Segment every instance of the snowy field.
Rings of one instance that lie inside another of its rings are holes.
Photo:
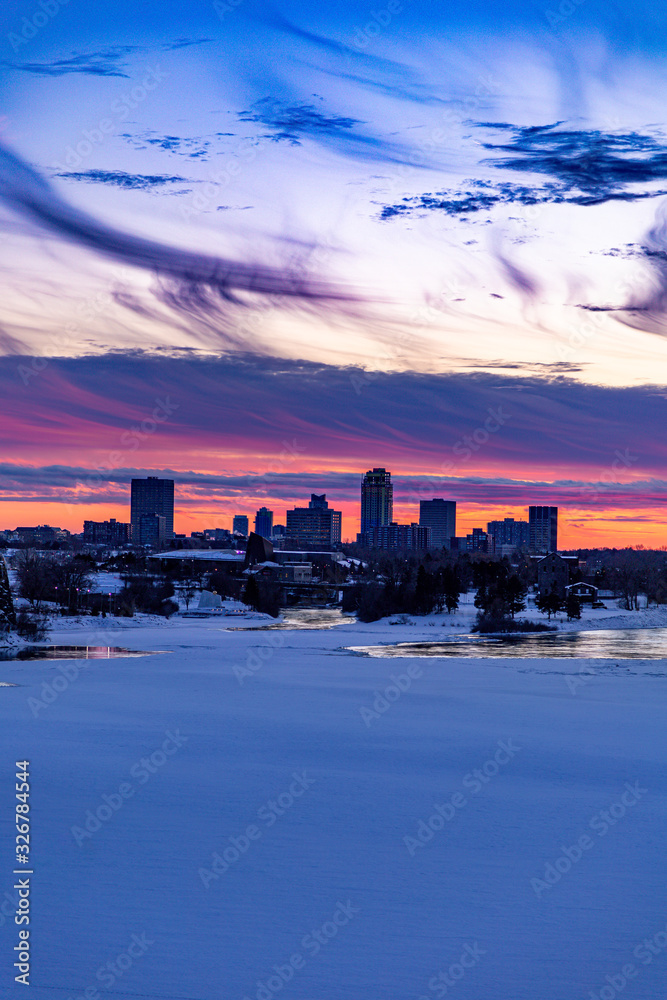
[[[460,1000],[660,1000],[667,980],[666,736],[667,672],[665,661],[372,659],[348,654],[344,646],[423,640],[468,629],[474,610],[464,606],[457,615],[420,619],[418,624],[350,624],[324,630],[229,631],[237,621],[134,618],[67,622],[48,641],[165,651],[142,659],[0,662],[0,706],[2,755],[0,927],[1,997],[192,1000],[413,1000],[451,996]],[[31,760],[33,820],[32,986],[12,985],[12,950],[18,939],[13,919],[13,761]],[[665,611],[622,612],[611,606],[574,626],[580,628],[667,625]]]

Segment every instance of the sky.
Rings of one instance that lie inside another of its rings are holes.
[[[662,4],[576,0],[436,5],[419,0],[315,4],[242,0],[145,3],[11,0],[0,13],[0,529],[45,522],[80,532],[84,519],[129,518],[129,480],[136,475],[164,475],[176,479],[176,531],[231,526],[231,516],[269,505],[283,524],[285,510],[322,492],[343,514],[343,536],[352,539],[358,529],[360,477],[369,468],[382,466],[393,472],[397,520],[417,521],[419,500],[440,496],[458,501],[458,534],[505,516],[525,517],[529,503],[559,505],[561,546],[665,545],[667,325],[667,126],[663,120],[667,10]]]

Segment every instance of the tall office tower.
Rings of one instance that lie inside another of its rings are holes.
[[[419,525],[431,527],[431,545],[435,548],[450,548],[451,538],[456,535],[456,502],[437,498],[430,500],[420,500]]]
[[[361,517],[360,534],[363,538],[370,529],[391,524],[393,519],[393,486],[391,480],[391,474],[383,468],[375,468],[366,473],[362,479],[361,486]]]
[[[293,540],[302,550],[329,550],[334,545],[340,543],[341,539],[342,513],[329,508],[326,498],[326,494],[320,495],[311,494],[311,499],[308,508],[296,508],[286,512],[286,537]]]
[[[557,528],[558,508],[545,506],[529,506],[529,548],[536,553],[557,552]]]
[[[163,517],[165,521],[164,536],[167,540],[173,538],[174,508],[174,481],[155,477],[149,477],[145,479],[131,479],[131,538],[133,542],[139,542],[140,532],[140,520],[143,515],[155,515]]]
[[[525,521],[517,520],[513,518],[506,518],[503,520],[492,521],[487,524],[487,533],[494,538],[494,551],[499,551],[502,546],[512,546],[515,548],[520,548],[529,545],[529,522]]]
[[[249,518],[245,515],[235,515],[233,519],[233,525],[232,532],[238,532],[247,537],[249,533]]]
[[[273,511],[269,510],[264,505],[256,512],[254,526],[255,533],[267,539],[271,539],[273,522]]]

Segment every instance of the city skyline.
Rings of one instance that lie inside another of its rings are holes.
[[[528,506],[528,520],[508,518],[487,523],[486,528],[477,526],[461,535],[456,534],[457,504],[454,500],[441,498],[419,499],[418,521],[397,522],[393,510],[394,484],[391,471],[376,466],[362,475],[359,524],[366,527],[355,536],[357,544],[383,548],[425,548],[501,552],[504,546],[512,550],[524,548],[532,552],[558,551],[558,506]],[[162,547],[174,538],[187,538],[187,533],[173,532],[177,509],[173,480],[149,477],[130,481],[130,522],[84,520],[82,538],[90,543],[122,544],[126,542]],[[254,512],[253,531],[267,539],[286,538],[298,548],[332,548],[355,541],[342,534],[342,512],[333,509],[324,494],[311,493],[308,507],[298,506],[285,511],[285,525],[274,522],[275,511],[263,505]],[[225,538],[238,531],[250,535],[250,516],[234,513],[229,526],[200,524],[191,534]],[[62,526],[43,525],[0,530],[22,532],[34,531],[40,527],[49,531],[62,530]]]

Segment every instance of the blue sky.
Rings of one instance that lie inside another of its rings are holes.
[[[585,447],[562,454],[554,422],[556,385],[567,379],[584,404],[590,386],[628,389],[627,425],[640,418],[648,389],[665,384],[666,282],[662,212],[667,192],[667,132],[662,111],[665,11],[660,5],[584,2],[433,5],[415,2],[268,5],[264,3],[79,4],[13,2],[3,11],[0,188],[4,284],[1,342],[8,357],[113,358],[124,373],[133,357],[223,359],[252,356],[267,359],[265,394],[253,397],[258,415],[274,413],[276,374],[284,364],[323,365],[335,381],[345,368],[398,374],[416,390],[421,375],[539,379],[546,400],[544,433],[553,437],[560,475],[569,458],[573,481],[592,481],[626,443],[582,425]],[[13,505],[38,502],[32,469],[67,461],[74,468],[96,460],[76,415],[46,450],[36,424],[32,452],[17,454],[16,440],[24,440],[25,405],[7,414],[6,458],[30,457],[24,490],[14,475],[4,498]],[[331,426],[310,453],[311,466],[344,474],[355,464],[395,463],[408,474],[405,456],[390,445],[376,458],[383,432],[366,430],[360,446],[332,458],[325,444],[342,414],[331,413]],[[539,448],[515,441],[509,456],[482,449],[474,472],[491,481],[502,470],[523,483],[549,480]],[[234,474],[240,459],[221,431],[215,468],[202,456],[207,474]],[[113,401],[88,398],[102,439],[117,434]],[[628,478],[643,482],[662,460],[659,448],[648,440]],[[385,424],[388,442],[413,434],[408,417],[396,412]],[[267,461],[273,444],[245,442],[246,466]],[[412,472],[433,466],[432,449],[416,442]],[[348,424],[367,427],[358,398],[343,407]],[[46,400],[59,424],[63,399]],[[84,391],[69,367],[72,399]],[[29,408],[34,380],[20,385]],[[138,399],[153,390],[137,378]],[[461,434],[473,416],[460,410]],[[294,390],[285,380],[285,413]]]

